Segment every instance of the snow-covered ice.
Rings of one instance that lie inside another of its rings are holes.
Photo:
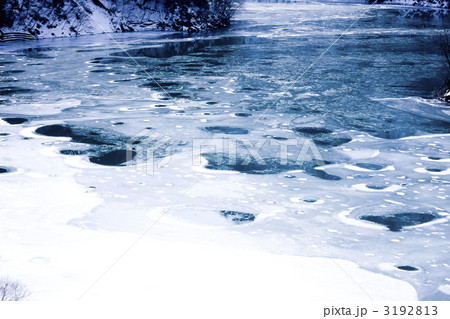
[[[430,31],[449,26],[445,20],[432,20],[426,30],[422,20],[405,20],[398,8],[340,4],[300,4],[246,3],[229,32],[183,37],[174,33],[151,32],[113,35],[131,58],[105,35],[14,44],[0,44],[1,92],[0,118],[27,119],[21,124],[0,123],[0,195],[0,272],[23,281],[32,292],[30,300],[144,300],[191,299],[224,300],[231,295],[238,300],[277,302],[291,308],[300,300],[383,300],[448,299],[448,271],[450,136],[448,107],[432,99],[443,73],[439,53],[432,49]],[[245,141],[262,142],[260,150],[267,166],[253,161],[250,169],[239,165],[212,155],[209,148],[197,164],[193,155],[194,140],[211,138],[236,144],[239,161],[247,157]],[[124,161],[125,139],[155,131],[171,154],[157,150],[158,159],[165,159],[165,165],[148,174],[148,163],[136,154],[137,166],[116,165]],[[291,149],[286,164],[277,163],[281,143],[288,141],[314,141],[324,162],[321,166],[293,163],[295,149]],[[291,87],[291,83],[357,18],[355,26]],[[117,286],[128,292],[127,296],[117,294]]]

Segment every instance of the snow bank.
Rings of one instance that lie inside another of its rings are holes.
[[[169,1],[157,0],[145,1],[135,0],[131,1],[119,0],[112,1],[104,0],[78,0],[72,1],[56,0],[32,1],[6,0],[0,6],[0,36],[13,32],[22,32],[26,34],[31,34],[38,38],[74,36],[110,32],[125,32],[160,29],[192,32],[207,29],[223,27],[228,25],[233,14],[236,0],[227,1],[208,0],[202,1]]]
[[[377,3],[390,4],[402,5],[411,6],[430,7],[437,8],[441,8],[448,9],[450,4],[450,2],[445,0],[378,0]]]

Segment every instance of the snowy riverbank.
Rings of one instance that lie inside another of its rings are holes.
[[[426,7],[437,8],[449,9],[449,6],[450,2],[445,0],[378,0],[377,3],[401,5],[410,6]]]
[[[235,1],[197,1],[199,6],[180,4],[184,1],[177,1],[167,2],[162,0],[142,1],[135,0],[129,1],[88,0],[66,1],[62,0],[56,1],[46,0],[42,1],[32,0],[27,2],[18,0],[5,0],[0,7],[0,29],[1,33],[19,32],[28,33],[38,38],[65,37],[108,32],[124,32],[150,30],[168,30],[192,32],[201,30],[219,28],[228,25],[233,12]]]
[[[25,35],[30,34],[36,38],[69,37],[90,34],[158,30],[167,30],[193,32],[202,30],[220,28],[228,25],[239,1],[220,1],[210,0],[205,8],[173,4],[169,6],[162,0],[142,1],[115,1],[101,0],[53,1],[47,0],[41,1],[33,0],[26,2],[18,0],[6,0],[0,9],[0,38],[8,38],[7,34],[14,32],[20,32]],[[448,9],[450,2],[445,0],[377,0],[381,4],[387,4]],[[331,0],[322,2],[341,3],[368,3],[364,0],[336,1]],[[290,2],[301,3],[306,1],[263,0],[258,2]]]

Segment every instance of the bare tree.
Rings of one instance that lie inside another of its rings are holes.
[[[30,291],[20,282],[16,280],[13,280],[7,277],[2,277],[0,280],[0,301],[18,301],[24,299],[30,295]]]

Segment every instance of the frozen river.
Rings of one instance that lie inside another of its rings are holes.
[[[32,300],[102,297],[118,282],[126,286],[125,276],[137,276],[147,291],[157,282],[154,295],[170,294],[167,285],[188,292],[191,284],[207,291],[209,280],[218,280],[218,287],[233,281],[249,285],[262,282],[305,299],[413,299],[450,300],[449,214],[450,206],[450,108],[434,99],[434,94],[447,75],[433,35],[450,25],[448,18],[411,17],[403,8],[344,4],[273,4],[247,3],[240,11],[230,31],[183,37],[175,33],[151,32],[104,35],[0,44],[0,126],[0,272],[22,280],[32,291]],[[298,162],[305,141],[315,142],[309,149],[316,158]],[[132,244],[132,249],[96,283],[96,281]],[[279,156],[285,146],[287,151],[285,160]],[[156,156],[153,164],[148,155],[152,150]],[[130,153],[133,161],[125,162]]]

